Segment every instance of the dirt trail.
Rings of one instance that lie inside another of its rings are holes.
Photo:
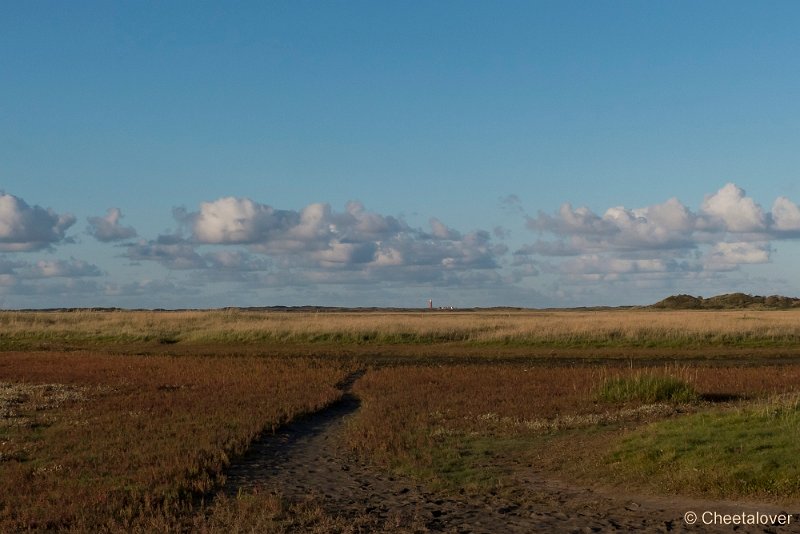
[[[230,466],[224,491],[233,497],[240,491],[256,489],[278,492],[291,501],[314,500],[332,514],[362,518],[367,514],[376,528],[421,531],[471,533],[532,532],[602,532],[625,531],[662,532],[800,532],[800,510],[784,510],[795,513],[789,526],[688,526],[683,519],[684,513],[691,510],[700,514],[707,510],[730,514],[746,512],[774,513],[784,511],[773,506],[624,495],[574,487],[548,479],[529,469],[519,474],[517,489],[501,497],[488,494],[482,497],[447,496],[430,492],[418,483],[396,477],[358,461],[344,446],[342,437],[347,418],[359,409],[360,402],[350,391],[351,384],[361,376],[362,372],[350,376],[340,386],[345,392],[342,400],[327,408],[291,424],[255,443],[245,456]]]

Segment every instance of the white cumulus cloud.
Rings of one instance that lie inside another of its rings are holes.
[[[751,198],[747,196],[744,190],[732,183],[728,183],[714,194],[706,198],[701,208],[704,213],[724,223],[724,229],[730,232],[759,232],[766,229],[766,217],[761,207]]]
[[[224,197],[212,202],[205,202],[200,205],[200,211],[189,216],[192,232],[198,242],[210,244],[231,244],[252,243],[267,240],[272,233],[283,231],[297,224],[299,218],[296,213],[276,210],[269,206],[255,202],[247,198]]]
[[[0,191],[0,251],[32,251],[46,248],[64,240],[66,230],[74,224],[76,220],[72,214],[59,214],[50,209],[45,209],[36,205],[30,206],[22,199],[13,195]]]
[[[800,208],[788,198],[780,196],[775,200],[772,209],[772,217],[774,228],[779,231],[786,232],[796,232],[800,231]]]
[[[119,208],[109,208],[105,217],[88,217],[88,233],[101,242],[109,242],[133,238],[138,234],[133,227],[128,227],[120,225],[120,220],[123,216]]]

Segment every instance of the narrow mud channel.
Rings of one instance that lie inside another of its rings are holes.
[[[520,473],[516,480],[518,488],[501,498],[493,495],[474,497],[435,494],[414,481],[400,478],[357,460],[344,444],[344,430],[348,419],[359,410],[360,400],[350,392],[352,385],[364,372],[360,371],[349,376],[340,386],[345,393],[340,401],[322,410],[287,425],[273,435],[266,435],[252,445],[248,452],[229,467],[224,492],[230,496],[253,490],[275,492],[289,501],[314,501],[332,515],[363,518],[366,514],[377,531],[478,533],[529,532],[800,532],[800,524],[746,527],[687,525],[683,520],[685,512],[710,510],[725,514],[760,511],[764,513],[782,511],[777,507],[737,503],[606,494],[549,480],[533,470]],[[795,513],[794,521],[800,522],[800,515]]]

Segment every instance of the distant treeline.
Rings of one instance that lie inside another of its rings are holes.
[[[651,306],[655,308],[664,309],[726,309],[755,308],[776,309],[800,307],[800,298],[795,298],[777,295],[767,296],[759,296],[740,293],[732,293],[706,298],[684,294],[671,296]]]

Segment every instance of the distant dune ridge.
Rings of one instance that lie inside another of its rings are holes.
[[[740,293],[732,293],[706,298],[684,294],[670,296],[652,305],[651,308],[666,309],[736,309],[747,308],[780,309],[800,307],[800,298],[796,298],[777,295],[767,296],[759,296]]]
[[[547,311],[598,311],[620,309],[667,309],[672,310],[715,309],[719,310],[734,309],[783,309],[800,308],[800,298],[778,295],[764,296],[752,295],[739,292],[719,295],[707,298],[685,294],[673,295],[651,305],[587,306],[568,308],[531,308],[508,306],[457,308],[397,307],[345,307],[308,305],[290,306],[280,305],[264,306],[209,308],[177,308],[171,309],[157,308],[153,309],[105,307],[75,308],[49,308],[4,310],[8,311],[38,313],[45,312],[171,312],[175,313],[201,311],[258,312],[289,312],[301,314],[316,313],[407,313],[423,311],[428,312],[520,312],[540,310]]]

